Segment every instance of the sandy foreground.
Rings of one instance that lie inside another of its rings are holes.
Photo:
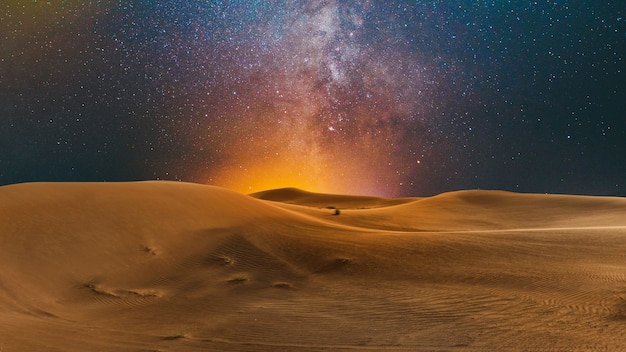
[[[291,189],[264,192],[249,196],[210,186],[171,182],[138,182],[130,183],[32,183],[0,187],[0,351],[516,351],[617,351],[626,349],[626,198],[520,194],[494,191],[460,191],[427,198],[389,199],[317,194]]]

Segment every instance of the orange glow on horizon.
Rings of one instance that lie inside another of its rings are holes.
[[[330,161],[318,155],[304,155],[300,159],[287,161],[279,158],[262,162],[252,161],[241,165],[223,168],[218,174],[207,181],[211,184],[233,190],[241,193],[248,194],[274,189],[292,187],[316,193],[347,194],[357,195],[390,196],[394,195],[382,193],[380,187],[376,185],[377,178],[373,170],[359,169],[337,159]]]
[[[325,181],[313,175],[303,173],[285,166],[278,165],[269,167],[264,167],[260,164],[240,168],[238,172],[229,173],[217,178],[217,185],[225,187],[245,194],[258,192],[270,189],[274,189],[288,187],[294,187],[314,192],[325,192],[327,189],[325,185]]]

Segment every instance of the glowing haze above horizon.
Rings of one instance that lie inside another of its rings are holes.
[[[5,1],[0,7],[0,184],[34,181],[116,181],[164,179],[214,184],[246,193],[281,187],[298,187],[309,191],[390,196],[429,195],[458,189],[483,188],[530,192],[593,194],[622,194],[626,183],[625,77],[626,29],[622,2],[580,1],[212,1]]]

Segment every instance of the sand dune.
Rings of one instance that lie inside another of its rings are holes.
[[[131,183],[32,183],[0,187],[0,351],[383,351],[560,351],[621,350],[626,344],[626,198],[519,194],[495,191],[461,191],[425,198],[390,199],[308,193],[294,189],[274,190],[247,196],[216,187],[172,182],[139,182]]]
[[[323,208],[323,207],[364,209],[373,208],[377,208],[407,203],[417,200],[419,198],[384,198],[368,196],[358,196],[330,194],[313,193],[294,188],[283,188],[281,189],[270,190],[251,194],[251,196],[259,199],[306,206],[311,207]]]

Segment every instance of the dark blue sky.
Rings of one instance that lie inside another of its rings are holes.
[[[427,195],[467,188],[578,194],[623,194],[626,183],[626,64],[626,4],[618,1],[326,1],[125,1],[3,2],[0,12],[0,184],[34,181],[110,181],[169,179],[216,184],[244,192],[291,185],[318,191],[388,195]]]

